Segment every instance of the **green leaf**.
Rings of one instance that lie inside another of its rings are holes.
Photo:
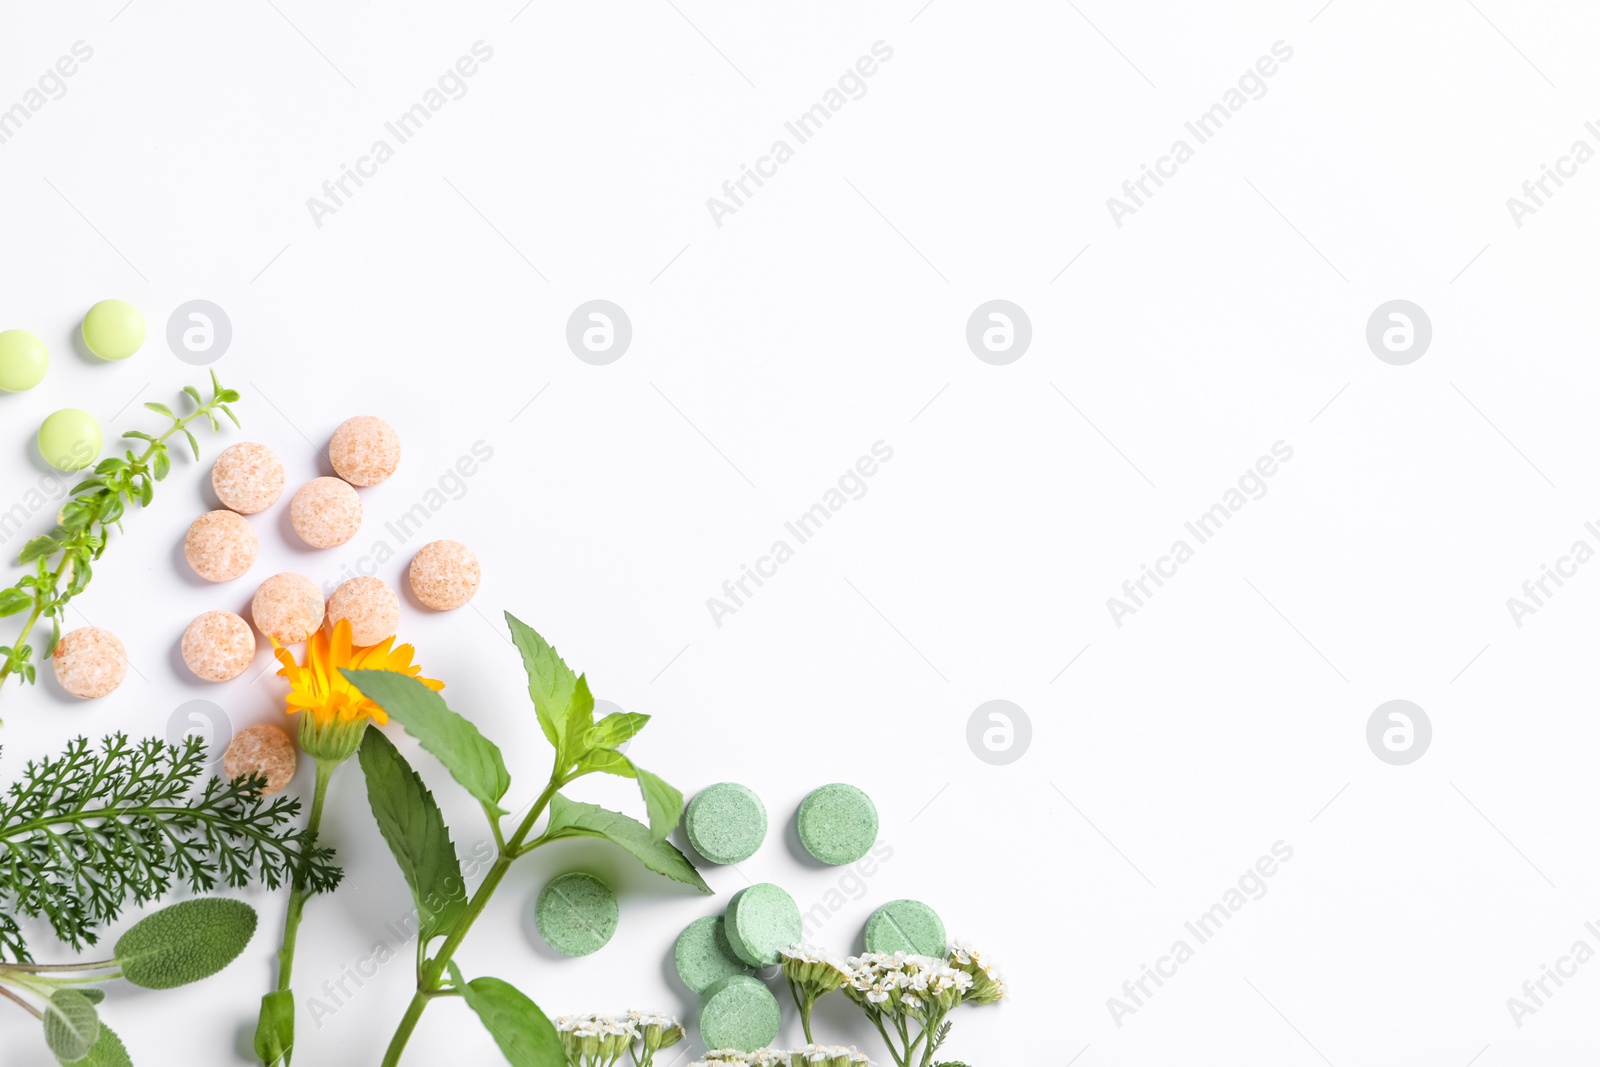
[[[458,856],[434,797],[402,755],[379,729],[367,729],[359,751],[360,764],[366,779],[369,804],[417,904],[422,944],[449,931],[464,910],[466,897]]]
[[[32,596],[24,590],[17,588],[0,589],[0,617],[8,617],[29,609],[33,606],[34,601]]]
[[[33,538],[25,544],[18,558],[18,563],[24,565],[51,554],[58,548],[58,542],[52,537],[45,535]]]
[[[72,989],[57,989],[44,1007],[44,1028],[47,1045],[58,1060],[68,1064],[83,1060],[87,1056],[99,1037],[100,1025],[94,1004],[81,993]]]
[[[199,981],[220,972],[240,954],[252,938],[258,922],[255,910],[244,903],[224,898],[208,897],[183,901],[151,914],[128,930],[115,945],[115,954],[125,978],[135,985],[150,989],[169,989]]]
[[[292,991],[282,990],[263,995],[257,1028],[254,1037],[254,1050],[266,1067],[282,1067],[289,1062],[294,1042],[295,1013]]]
[[[177,418],[172,411],[166,404],[158,402],[146,402],[143,406],[147,409],[170,418],[176,419]]]
[[[164,480],[170,472],[171,462],[167,451],[163,449],[155,453],[152,463],[152,468],[154,476],[157,481]]]
[[[199,444],[193,433],[184,427],[182,431],[190,444],[195,458],[198,461],[201,457],[201,453]]]
[[[658,776],[639,767],[621,753],[610,749],[594,749],[585,753],[567,779],[571,780],[588,773],[604,773],[637,780],[648,812],[652,834],[656,840],[664,840],[677,825],[683,814],[683,798],[681,793]]]
[[[227,403],[219,404],[219,408],[237,428],[242,428],[240,421]],[[232,399],[237,400],[238,396],[234,392]]]
[[[197,407],[204,407],[204,401],[198,390],[192,386],[184,386],[182,392],[193,400]]]
[[[87,1058],[76,1063],[72,1067],[132,1067],[132,1061],[121,1039],[108,1026],[101,1024],[99,1031],[99,1035]]]
[[[155,438],[150,434],[140,431],[128,431],[121,436],[125,439],[130,439],[143,440],[149,442],[154,442]]]
[[[474,797],[500,815],[506,814],[497,803],[509,789],[510,779],[499,749],[484,737],[470,721],[450,709],[438,693],[417,680],[396,672],[379,670],[341,670],[346,679],[397,721],[449,770],[453,777]]]
[[[558,771],[570,767],[587,747],[582,741],[593,723],[593,699],[584,680],[574,674],[551,645],[530,627],[508,612],[505,616],[515,644],[521,654],[529,681],[529,689],[542,731],[555,750]]]
[[[453,961],[449,963],[449,972],[456,988],[460,990],[466,1003],[479,1017],[512,1067],[565,1067],[568,1061],[563,1045],[554,1025],[534,1002],[510,985],[498,979],[485,977],[465,982],[457,965]]]
[[[88,999],[92,1004],[97,1005],[104,1001],[106,995],[103,989],[91,986],[79,987],[79,992]]]
[[[590,748],[615,749],[638,734],[650,720],[650,715],[619,712],[606,715],[585,733],[584,744]]]
[[[53,655],[62,636],[61,620],[57,617],[52,619],[53,625],[42,652],[42,658],[49,660]]]
[[[568,782],[584,775],[592,773],[604,773],[626,778],[633,779],[637,777],[637,772],[631,761],[623,754],[611,749],[592,749],[581,757],[575,767],[565,778]]]
[[[90,581],[93,573],[91,564],[82,558],[74,560],[67,595],[74,596],[80,594]]]
[[[669,842],[656,838],[648,827],[622,814],[593,805],[571,801],[557,793],[551,799],[549,821],[542,840],[549,841],[585,837],[608,839],[636,857],[650,870],[709,894],[713,892],[686,857]]]

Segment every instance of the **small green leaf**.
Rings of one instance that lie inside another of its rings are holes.
[[[694,887],[707,895],[713,892],[687,858],[669,842],[654,837],[650,828],[620,813],[589,804],[571,801],[557,793],[552,798],[549,809],[549,822],[542,839],[549,841],[583,837],[602,838],[611,841],[635,856],[649,869],[664,876]]]
[[[98,475],[107,475],[125,469],[129,466],[128,462],[122,459],[111,457],[100,461],[94,469],[94,473]]]
[[[166,404],[158,402],[146,402],[143,406],[147,409],[170,418],[176,419],[177,418],[172,411]]]
[[[451,977],[467,1004],[479,1017],[512,1067],[564,1067],[568,1060],[558,1032],[546,1015],[533,1001],[507,983],[487,976],[466,983],[453,960],[448,966]]]
[[[34,602],[33,597],[22,589],[14,588],[0,590],[0,617],[6,617],[20,613],[31,608]]]
[[[143,478],[140,482],[138,490],[138,496],[142,507],[149,506],[153,499],[154,485],[153,481],[148,478]],[[196,457],[198,460],[198,447],[196,443]]]
[[[91,564],[87,560],[79,559],[74,561],[71,578],[68,588],[68,596],[75,596],[81,593],[91,580],[93,572]]]
[[[193,433],[185,427],[182,431],[190,444],[195,458],[198,461],[201,457],[201,451],[198,441]]]
[[[117,522],[123,517],[125,508],[122,498],[117,495],[109,495],[102,506],[98,520],[103,525],[109,525]]]
[[[157,481],[164,480],[172,468],[170,458],[166,450],[161,450],[155,453],[152,463],[152,468],[154,476]]]
[[[438,693],[417,680],[396,672],[380,670],[341,670],[345,678],[396,720],[428,751],[441,761],[460,785],[498,815],[506,813],[497,804],[509,788],[510,778],[499,749],[484,737],[470,721],[449,708]]]
[[[93,1003],[81,993],[72,989],[57,989],[44,1007],[44,1028],[47,1045],[52,1053],[62,1062],[69,1064],[81,1061],[87,1056],[99,1037],[100,1023]]]
[[[584,744],[590,748],[615,749],[638,734],[650,720],[650,715],[619,712],[606,715],[585,733]]]
[[[225,403],[219,405],[219,409],[226,415],[236,428],[242,428],[240,421],[230,407]],[[233,394],[233,399],[237,400],[237,394]]]
[[[46,535],[36,537],[28,541],[24,546],[18,558],[19,564],[26,564],[47,556],[53,553],[58,547],[58,542],[52,537]]]
[[[42,658],[47,660],[52,657],[62,636],[62,630],[59,618],[54,618],[51,632],[42,651]]]
[[[122,1041],[110,1028],[103,1024],[99,1028],[99,1035],[87,1058],[76,1063],[71,1067],[132,1067],[132,1061]]]
[[[681,792],[653,773],[635,766],[639,785],[649,817],[652,835],[658,841],[663,841],[677,825],[683,814],[683,797]]]
[[[79,992],[88,999],[93,1004],[97,1005],[104,1001],[106,995],[103,989],[91,986],[79,987]]]
[[[150,434],[140,431],[128,431],[121,436],[126,439],[130,439],[141,440],[149,442],[154,442],[155,438]]]
[[[193,400],[197,407],[204,406],[204,401],[198,390],[192,386],[185,386],[182,391]]]
[[[256,1054],[267,1067],[281,1067],[288,1063],[293,1049],[295,1016],[292,991],[274,991],[263,996],[258,1022],[253,1043]]]
[[[522,656],[529,683],[529,690],[541,728],[550,744],[557,750],[557,762],[563,768],[571,764],[579,753],[565,751],[566,739],[569,735],[568,720],[577,686],[577,678],[552,646],[530,627],[508,612],[504,614],[515,644]]]
[[[237,391],[232,389],[225,389],[219,394],[219,399],[225,403],[237,402],[241,398],[241,394]]]
[[[420,934],[425,949],[428,940],[448,932],[465,908],[466,896],[457,853],[432,794],[389,739],[378,729],[367,729],[359,751],[359,762],[365,777],[370,807],[411,891],[418,910]]]
[[[169,989],[199,981],[220,972],[240,954],[252,938],[258,922],[255,910],[244,903],[224,898],[208,897],[183,901],[151,914],[128,930],[117,943],[114,951],[125,978],[135,985],[151,989]]]
[[[623,753],[610,749],[597,748],[591,750],[583,755],[565,780],[569,782],[584,775],[592,773],[604,773],[631,779],[636,778],[637,774],[633,764]]]

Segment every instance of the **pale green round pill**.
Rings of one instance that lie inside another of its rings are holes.
[[[946,956],[948,948],[946,929],[941,919],[929,906],[914,900],[897,900],[881,906],[869,918],[865,931],[865,947],[867,952],[889,954],[900,952],[942,959]]]
[[[760,847],[767,832],[767,813],[759,797],[751,789],[736,783],[726,782],[709,786],[697,794],[688,806],[685,818],[685,829],[690,842],[703,857],[714,864],[735,864],[750,858]]]
[[[49,365],[48,350],[40,338],[26,330],[13,329],[0,332],[0,391],[19,392],[31,389],[39,384],[45,376]]]
[[[750,975],[754,969],[737,957],[727,939],[724,918],[720,916],[706,916],[690,924],[680,935],[675,945],[674,960],[677,972],[684,983],[693,993],[701,994],[722,979],[736,975]]]
[[[38,433],[38,446],[45,461],[63,472],[81,470],[93,464],[100,454],[104,442],[102,430],[94,417],[84,410],[68,408],[55,412],[46,418]]]
[[[552,948],[565,955],[575,957],[591,954],[607,944],[615,932],[619,917],[619,907],[614,893],[608,885],[592,875],[580,872],[569,872],[550,881],[540,893],[535,905],[536,925],[541,935]]]
[[[837,783],[817,788],[801,803],[797,818],[798,837],[805,848],[816,860],[834,866],[852,863],[864,856],[876,841],[879,825],[876,807],[868,795],[852,785]]]
[[[104,360],[115,361],[125,359],[134,354],[143,345],[146,330],[144,317],[133,304],[117,299],[99,301],[89,309],[82,322],[82,336],[85,344],[93,354]]]
[[[730,900],[726,914],[725,931],[729,945],[741,960],[756,967],[777,965],[781,950],[797,944],[803,936],[803,925],[799,909],[788,893],[778,886],[764,882],[739,891]]]
[[[781,1013],[777,1000],[764,984],[752,977],[737,974],[721,980],[706,991],[699,1013],[700,1038],[707,1047],[751,1052],[767,1047],[776,1038],[781,1022]]]

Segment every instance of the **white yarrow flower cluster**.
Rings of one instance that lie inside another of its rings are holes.
[[[962,1001],[973,986],[973,975],[941,959],[904,953],[887,954],[870,953],[845,960],[850,978],[845,988],[852,998],[882,1014],[893,1015],[903,1014],[919,1020],[946,1014]]]
[[[609,1067],[630,1052],[641,1067],[650,1064],[655,1052],[678,1043],[684,1036],[685,1030],[675,1018],[661,1013],[630,1011],[626,1015],[614,1016],[587,1014],[558,1017],[554,1024],[571,1064],[577,1067]],[[632,1051],[636,1042],[642,1045],[641,1051]]]
[[[712,1050],[702,1059],[694,1062],[688,1067],[870,1067],[872,1061],[864,1054],[850,1047],[809,1044],[798,1049],[790,1050],[766,1049],[753,1052],[743,1052],[735,1050]]]
[[[957,940],[949,958],[951,965],[969,974],[973,981],[971,992],[966,998],[968,1002],[981,1005],[995,1003],[1004,998],[1008,991],[1003,975],[993,963],[985,960],[981,952],[967,941]]]

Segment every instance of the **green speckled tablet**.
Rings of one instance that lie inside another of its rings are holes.
[[[777,885],[762,883],[739,891],[730,899],[724,927],[728,943],[737,957],[755,967],[776,965],[779,961],[779,951],[801,941],[803,933],[800,911],[790,895]]]
[[[551,880],[540,893],[535,904],[536,925],[541,935],[552,948],[565,955],[575,957],[591,954],[607,944],[615,932],[619,917],[619,908],[615,895],[609,886],[594,876],[580,872],[570,872]]]
[[[778,1002],[766,986],[750,976],[737,975],[724,978],[707,990],[700,1009],[699,1020],[701,1041],[709,1048],[726,1048],[749,1052],[767,1047],[777,1036],[782,1021]]]
[[[948,947],[945,925],[933,909],[916,900],[897,900],[879,907],[868,920],[865,931],[865,947],[867,952],[890,954],[901,952],[943,959],[946,955]]]
[[[696,994],[702,994],[718,982],[728,977],[752,974],[753,968],[738,958],[729,944],[725,931],[725,919],[721,916],[707,916],[693,922],[682,932],[675,945],[674,958],[677,972],[686,986]]]
[[[798,835],[804,848],[817,860],[834,866],[852,863],[866,855],[876,840],[879,826],[878,814],[872,800],[861,790],[848,784],[837,783],[823,786],[812,792],[801,804],[797,818]]]
[[[764,840],[767,829],[767,814],[761,799],[751,789],[736,783],[726,782],[709,786],[698,793],[688,806],[685,818],[685,828],[691,844],[705,859],[715,864],[737,864],[753,856]]]

